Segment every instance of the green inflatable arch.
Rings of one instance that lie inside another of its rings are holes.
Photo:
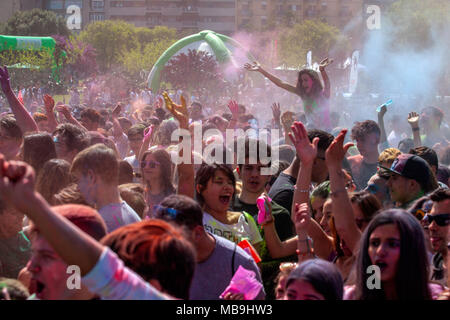
[[[160,87],[161,73],[167,62],[174,56],[178,54],[188,47],[196,43],[200,45],[204,43],[207,44],[214,54],[219,64],[222,65],[232,62],[233,58],[233,54],[229,48],[229,47],[238,49],[243,51],[249,61],[256,61],[256,59],[248,52],[243,48],[243,46],[233,39],[227,36],[209,30],[205,30],[196,34],[188,36],[179,40],[171,46],[162,54],[154,65],[148,77],[148,85],[152,90],[154,92],[158,91]]]

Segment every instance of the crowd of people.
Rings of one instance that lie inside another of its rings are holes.
[[[0,117],[0,299],[81,300],[107,299],[266,300],[449,300],[450,160],[450,134],[442,108],[429,106],[394,115],[385,126],[384,117],[390,112],[386,103],[378,109],[378,118],[348,123],[333,106],[330,81],[325,70],[332,60],[326,59],[320,63],[319,73],[308,69],[300,71],[296,85],[290,85],[271,74],[257,63],[244,65],[247,72],[259,72],[289,95],[302,102],[302,106],[286,106],[261,99],[251,108],[240,101],[207,105],[198,97],[185,95],[182,91],[153,95],[149,90],[131,91],[127,103],[98,103],[99,93],[111,100],[113,88],[81,97],[75,89],[68,104],[55,102],[52,96],[37,91],[35,98],[17,96],[12,89],[7,68],[0,68],[0,82],[7,109]],[[265,128],[279,131],[264,140],[260,134]],[[81,106],[81,98],[93,103]]]

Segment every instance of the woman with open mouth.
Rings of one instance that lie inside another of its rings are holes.
[[[247,239],[258,252],[262,241],[260,233],[256,224],[251,215],[244,212],[233,212],[228,210],[234,198],[236,181],[232,169],[228,166],[224,164],[208,164],[204,163],[198,170],[195,181],[196,197],[204,211],[203,222],[205,229],[212,234],[218,235],[238,244],[242,240]]]
[[[362,236],[356,265],[357,281],[355,286],[349,286],[345,288],[344,299],[355,300],[428,300],[437,298],[444,288],[437,284],[429,282],[429,265],[426,250],[424,233],[419,221],[405,210],[399,209],[390,209],[379,214],[370,222]]]

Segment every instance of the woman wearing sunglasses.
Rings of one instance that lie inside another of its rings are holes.
[[[173,185],[173,171],[172,162],[169,154],[164,148],[153,148],[143,153],[140,164],[143,183],[145,187],[145,197],[148,208],[147,216],[152,217],[153,206],[158,205],[165,197],[175,193],[175,188]]]

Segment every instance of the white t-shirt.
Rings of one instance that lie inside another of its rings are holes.
[[[233,224],[224,224],[217,220],[212,216],[204,211],[203,218],[203,224],[206,231],[212,234],[220,236],[233,242],[237,244],[238,243],[246,238],[252,245],[258,243],[262,241],[262,237],[254,220],[249,214],[245,215],[243,212],[240,216],[237,223]]]
[[[124,201],[120,203],[109,204],[98,210],[98,211],[101,216],[105,222],[107,228],[107,232],[109,233],[120,227],[127,225],[132,223],[141,221],[141,220],[137,213]]]

